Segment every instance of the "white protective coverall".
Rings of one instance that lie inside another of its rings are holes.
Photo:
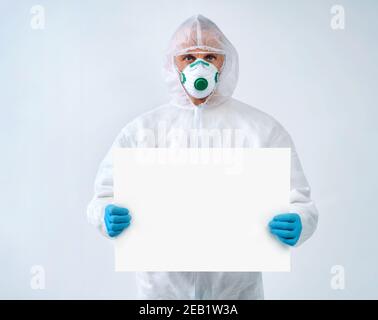
[[[106,235],[104,223],[104,207],[113,202],[112,147],[188,147],[188,135],[182,134],[186,130],[195,130],[206,133],[206,139],[199,133],[198,147],[243,147],[248,148],[289,147],[292,151],[291,184],[291,193],[290,197],[291,211],[300,214],[303,230],[296,247],[310,237],[316,228],[318,215],[316,208],[310,197],[310,188],[303,173],[302,168],[290,136],[282,126],[269,115],[231,97],[238,81],[238,54],[233,46],[214,23],[201,15],[196,15],[185,21],[177,30],[172,37],[163,67],[164,74],[170,90],[171,98],[170,102],[141,115],[126,125],[116,138],[111,148],[101,164],[95,182],[95,194],[88,207],[87,213],[89,221],[96,226]],[[140,298],[149,299],[263,299],[263,285],[261,272],[141,272],[136,274]],[[182,86],[174,61],[174,56],[197,48],[225,54],[225,59],[216,90],[203,104],[196,106],[192,103]],[[165,134],[165,139],[157,138],[163,127]],[[220,131],[231,133],[228,137],[219,134]],[[236,130],[242,133],[242,138],[236,138]],[[131,215],[139,214],[131,211]],[[156,133],[155,137],[150,133]]]

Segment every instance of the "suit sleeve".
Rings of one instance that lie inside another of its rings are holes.
[[[122,131],[118,135],[104,158],[100,164],[95,180],[94,189],[94,195],[87,208],[87,217],[89,222],[100,230],[103,235],[108,237],[104,221],[104,210],[107,205],[113,203],[113,164],[112,153],[114,148],[122,148],[131,147],[130,138]]]
[[[311,197],[311,190],[307,180],[304,174],[303,169],[294,144],[290,136],[282,126],[278,124],[274,129],[270,137],[269,147],[280,148],[291,148],[291,180],[290,203],[290,208],[291,212],[299,214],[301,218],[302,226],[302,232],[296,246],[300,245],[308,239],[309,239],[316,229],[318,221],[318,211]]]

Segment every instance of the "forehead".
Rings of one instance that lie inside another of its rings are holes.
[[[198,56],[202,57],[211,54],[217,56],[224,56],[224,54],[220,54],[219,52],[215,52],[211,50],[206,50],[198,48],[196,49],[192,49],[187,51],[183,53],[177,54],[176,57],[183,56],[191,55]]]

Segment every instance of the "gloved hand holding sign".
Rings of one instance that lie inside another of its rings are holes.
[[[118,207],[112,204],[107,206],[106,205],[104,219],[106,227],[107,234],[111,237],[115,237],[117,236],[125,229],[130,226],[131,217],[129,214],[129,210],[126,208]]]
[[[288,245],[293,246],[297,243],[301,234],[302,228],[301,218],[298,214],[294,213],[288,213],[284,214],[276,215],[269,223],[270,232],[274,235],[276,235],[279,240],[283,243]]]

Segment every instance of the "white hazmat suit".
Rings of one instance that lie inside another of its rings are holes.
[[[310,237],[316,228],[318,213],[310,197],[310,188],[303,173],[302,168],[290,136],[280,124],[270,116],[231,97],[237,83],[238,75],[238,54],[233,46],[214,23],[200,15],[187,19],[173,35],[167,53],[163,71],[170,90],[171,98],[170,102],[141,115],[126,125],[120,132],[100,166],[95,182],[95,194],[88,207],[87,213],[89,221],[96,226],[106,235],[104,223],[104,208],[113,201],[112,147],[188,147],[191,135],[182,134],[191,130],[199,132],[199,139],[194,139],[199,147],[242,147],[249,148],[288,147],[292,150],[290,210],[300,215],[303,229],[296,247]],[[236,272],[139,272],[137,278],[140,298],[149,299],[263,299],[262,273]],[[213,93],[205,102],[198,106],[194,105],[183,88],[174,60],[174,56],[198,49],[224,54],[225,58],[218,85]],[[164,138],[159,137],[164,130]],[[207,137],[202,139],[203,131]],[[131,212],[131,216],[139,214]]]

